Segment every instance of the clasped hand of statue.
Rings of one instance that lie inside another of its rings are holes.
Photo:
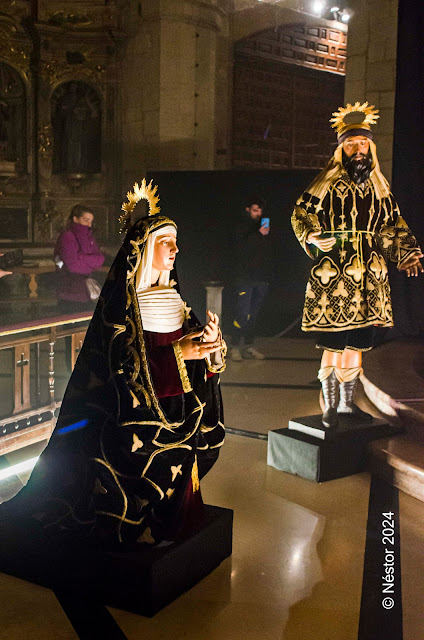
[[[329,252],[332,248],[336,241],[336,238],[333,236],[322,236],[320,231],[312,231],[307,235],[306,242],[309,244],[313,244],[319,249],[324,252]]]
[[[421,252],[413,255],[404,262],[399,268],[400,271],[406,271],[408,277],[413,276],[418,276],[419,274],[424,272],[424,269],[420,261],[423,256]]]
[[[202,329],[188,334],[179,340],[179,344],[184,360],[193,360],[202,359],[206,356],[219,350],[222,346],[219,328],[219,317],[214,313],[207,311],[209,318],[208,324]],[[197,340],[201,337],[201,341]]]

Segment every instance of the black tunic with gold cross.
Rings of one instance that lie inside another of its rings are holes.
[[[302,331],[342,331],[375,325],[385,327],[393,326],[393,317],[388,276],[387,261],[393,261],[398,267],[413,254],[420,251],[417,242],[400,213],[392,194],[387,197],[378,200],[371,179],[358,186],[344,173],[332,182],[322,200],[305,191],[298,200],[292,216],[292,223],[295,234],[306,252],[314,260],[306,290],[302,324]],[[323,234],[336,237],[337,241],[329,252],[323,252],[305,241],[310,231],[319,231]]]

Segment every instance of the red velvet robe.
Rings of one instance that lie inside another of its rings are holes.
[[[143,330],[150,372],[156,394],[159,399],[183,394],[183,389],[172,345],[173,341],[177,340],[183,336],[183,329],[181,328],[169,333],[160,333]],[[191,480],[186,489],[176,525],[176,531],[172,532],[174,538],[185,538],[204,517],[203,501],[200,488],[194,493]],[[208,378],[216,374],[207,371]]]
[[[151,376],[157,397],[160,398],[179,395],[183,393],[182,385],[172,345],[172,342],[182,337],[183,333],[183,329],[181,328],[169,333],[160,333],[147,331],[143,331]]]
[[[173,341],[177,340],[183,336],[183,330],[181,328],[169,333],[160,333],[143,330],[151,376],[157,397],[160,398],[179,395],[183,393],[181,381],[172,345]],[[208,378],[215,374],[208,371]]]

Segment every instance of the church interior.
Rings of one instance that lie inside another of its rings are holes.
[[[399,233],[413,232],[416,256],[424,245],[422,157],[424,130],[422,125],[424,8],[412,0],[140,0],[0,0],[0,504],[9,502],[25,486],[53,432],[68,382],[84,342],[99,292],[66,298],[59,292],[63,271],[58,248],[64,233],[81,220],[82,241],[91,241],[90,254],[103,256],[83,273],[100,288],[114,276],[112,265],[124,238],[119,230],[123,204],[143,178],[158,186],[160,212],[178,224],[178,272],[182,295],[203,325],[207,308],[218,314],[228,348],[226,370],[219,374],[227,436],[215,466],[201,482],[203,502],[233,512],[232,551],[203,578],[189,584],[154,615],[146,615],[89,591],[61,590],[3,569],[0,551],[0,636],[12,640],[132,640],[138,638],[189,640],[417,640],[424,637],[422,605],[424,583],[424,273],[411,277],[380,262],[375,277],[390,279],[394,324],[386,323],[374,348],[365,352],[356,398],[358,406],[373,417],[376,432],[333,442],[324,429],[315,439],[308,432],[281,446],[296,429],[293,422],[322,414],[327,407],[317,375],[321,357],[313,335],[300,329],[310,262],[292,230],[291,215],[296,202],[337,150],[337,137],[329,121],[342,105],[370,105],[379,111],[372,137],[381,170],[407,223]],[[268,292],[259,311],[256,344],[262,356],[238,361],[234,354],[233,299],[234,235],[248,195],[260,193],[271,232],[272,266]],[[147,213],[147,203],[140,202],[136,219]],[[124,567],[114,580],[127,582]]]

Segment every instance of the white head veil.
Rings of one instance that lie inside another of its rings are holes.
[[[151,287],[152,269],[152,263],[156,238],[160,236],[172,235],[176,236],[176,228],[171,225],[166,225],[151,233],[148,238],[144,250],[141,262],[137,270],[136,279],[136,291],[138,292]],[[160,272],[158,284],[162,286],[169,286],[170,271],[166,270]]]

